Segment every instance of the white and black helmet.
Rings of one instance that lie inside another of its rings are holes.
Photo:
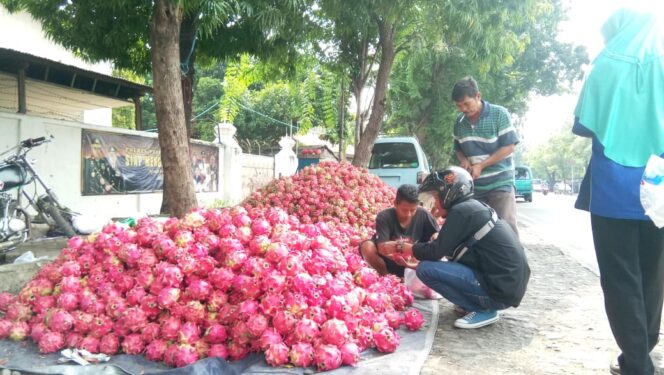
[[[474,184],[471,175],[463,168],[453,166],[445,169],[433,172],[423,181],[419,188],[419,193],[432,192],[438,192],[443,208],[448,209],[457,203],[472,197],[474,192]]]

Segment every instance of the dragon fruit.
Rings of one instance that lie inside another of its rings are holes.
[[[314,361],[319,371],[328,371],[333,370],[341,366],[342,362],[342,358],[340,350],[336,346],[327,344],[322,344],[324,345],[319,345],[314,348]]]
[[[22,321],[27,321],[32,317],[32,312],[29,305],[16,301],[14,301],[7,306],[7,310],[5,316],[5,318],[11,321],[17,322]]]
[[[408,329],[412,331],[419,330],[424,324],[424,319],[420,311],[416,309],[410,309],[404,313],[404,317],[403,320],[404,324]]]
[[[30,331],[29,323],[21,321],[16,321],[18,322],[13,322],[11,327],[9,328],[9,332],[8,337],[13,341],[21,341],[25,339],[28,335]]]
[[[92,353],[97,353],[99,352],[100,340],[97,338],[93,336],[89,336],[85,337],[79,342],[77,347],[80,349],[84,349]]]
[[[99,344],[99,352],[104,354],[111,355],[115,355],[119,349],[120,343],[118,337],[114,334],[110,333],[101,337]]]
[[[122,320],[124,324],[125,328],[133,332],[137,332],[143,329],[147,325],[148,321],[146,313],[141,308],[137,307],[131,307],[126,310]]]
[[[325,343],[340,346],[344,344],[348,340],[349,332],[345,322],[341,320],[335,319],[331,319],[322,324],[321,329],[321,336]]]
[[[77,309],[79,304],[79,300],[76,294],[66,292],[68,293],[63,293],[58,296],[57,301],[57,306],[63,309],[68,311],[72,311]]]
[[[272,322],[273,326],[279,334],[285,335],[291,332],[294,328],[297,322],[297,318],[289,311],[283,310],[279,310],[273,315]]]
[[[189,322],[185,322],[181,327],[178,334],[178,341],[183,344],[187,344],[192,345],[200,338],[200,328],[195,323]]]
[[[283,343],[274,343],[276,344],[271,344],[265,352],[265,359],[268,364],[272,366],[281,366],[286,364],[289,360],[289,348]]]
[[[73,326],[74,331],[78,333],[85,334],[89,332],[92,328],[94,319],[94,315],[79,310],[72,313],[74,320],[74,328]]]
[[[402,322],[401,312],[394,310],[388,310],[384,312],[384,316],[387,321],[389,326],[393,329],[395,329],[395,330],[399,328]]]
[[[50,318],[47,323],[50,329],[55,332],[65,333],[70,330],[74,326],[75,320],[70,313],[66,312],[68,311],[57,309],[59,310],[52,311]]]
[[[159,338],[160,334],[161,327],[159,323],[154,322],[150,322],[145,325],[145,327],[140,330],[141,336],[144,342],[148,343]]]
[[[163,340],[157,339],[152,341],[147,345],[145,353],[145,357],[149,360],[154,361],[162,361],[167,350],[169,348],[169,344]]]
[[[317,323],[312,320],[307,318],[303,318],[295,325],[294,335],[297,341],[304,342],[311,342],[320,335],[320,331]]]
[[[164,287],[159,293],[158,298],[158,302],[159,306],[163,309],[167,309],[172,307],[179,301],[181,290],[175,287]]]
[[[299,342],[292,345],[289,353],[290,361],[293,365],[300,367],[307,367],[313,363],[314,351],[311,343]]]
[[[79,344],[84,337],[82,334],[74,332],[70,332],[65,335],[64,341],[65,339],[65,347],[70,348],[77,348]]]
[[[399,343],[399,337],[394,331],[394,330],[388,327],[385,327],[373,333],[373,338],[375,345],[376,349],[381,352],[390,353],[395,351]]]
[[[256,314],[249,317],[247,321],[247,327],[251,335],[255,337],[260,337],[265,330],[268,326],[268,319],[264,315],[260,314]]]
[[[359,348],[357,344],[353,342],[347,342],[341,346],[340,349],[342,360],[343,365],[355,366],[359,362],[360,356],[360,352]]]
[[[113,323],[110,318],[104,315],[98,315],[93,320],[92,326],[89,333],[96,337],[101,337],[111,332],[113,328]]]
[[[228,355],[230,359],[235,361],[240,360],[246,357],[249,353],[249,348],[247,345],[241,344],[235,341],[230,341],[228,345]]]
[[[54,332],[45,332],[42,336],[38,343],[38,346],[41,353],[52,353],[64,348],[65,340],[62,333]]]
[[[221,344],[225,342],[227,338],[227,332],[225,326],[218,324],[214,324],[208,327],[203,338],[205,340],[211,344]]]
[[[188,286],[186,290],[186,294],[192,299],[205,301],[210,294],[211,290],[211,285],[207,281],[200,279],[193,279],[189,281]]]
[[[187,344],[173,344],[172,347],[174,347],[172,355],[173,365],[179,367],[183,367],[193,363],[197,361],[199,357],[198,353],[195,347]]]
[[[37,314],[43,313],[48,311],[48,310],[56,305],[56,300],[54,296],[48,295],[39,297],[33,302],[32,307],[33,312]]]
[[[282,336],[272,327],[268,327],[262,334],[259,340],[259,346],[261,350],[265,351],[270,345],[283,342]]]
[[[48,328],[44,322],[40,322],[35,324],[31,325],[30,330],[30,335],[31,339],[35,342],[39,342],[40,338],[42,337],[44,333],[49,332]],[[0,339],[6,338],[9,334],[9,330],[11,327],[11,322],[4,320],[0,320]]]
[[[0,295],[0,311],[2,312],[6,312],[9,305],[14,301],[16,297],[12,294],[8,292],[1,292]]]
[[[130,355],[141,354],[145,348],[145,344],[142,339],[140,334],[135,333],[125,336],[121,345],[123,352]]]
[[[208,351],[208,357],[218,357],[224,359],[228,358],[228,351],[225,345],[221,344],[215,344],[211,345]]]

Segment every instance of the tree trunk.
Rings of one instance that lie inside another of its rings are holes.
[[[361,135],[360,142],[355,150],[355,154],[352,165],[366,168],[369,161],[372,147],[379,133],[383,120],[386,109],[386,98],[387,88],[391,71],[395,56],[394,33],[394,26],[389,24],[384,20],[377,19],[380,37],[381,53],[381,58],[377,75],[372,109],[368,124]]]
[[[180,34],[180,60],[183,65],[183,71],[181,77],[181,82],[184,107],[185,120],[187,128],[187,134],[189,139],[194,138],[194,123],[192,122],[193,112],[193,89],[195,77],[195,64],[196,54],[195,41],[197,29],[198,13],[193,12],[182,20]]]
[[[175,2],[167,0],[154,0],[150,34],[151,55],[153,74],[154,95],[159,139],[164,177],[164,185],[162,209],[162,213],[182,217],[197,205],[196,196],[194,190],[189,149],[189,141],[185,121],[181,82],[179,43],[180,26],[182,14],[182,10]]]

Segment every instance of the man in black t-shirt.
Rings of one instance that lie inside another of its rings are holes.
[[[388,241],[398,241],[402,243],[411,243],[428,242],[434,234],[438,232],[439,227],[434,217],[426,210],[419,205],[418,194],[418,186],[405,184],[398,188],[393,207],[384,210],[378,213],[376,220],[376,232],[372,239],[361,242],[359,250],[364,259],[381,275],[392,274],[403,277],[405,268],[397,264],[391,259],[379,253],[379,249]]]

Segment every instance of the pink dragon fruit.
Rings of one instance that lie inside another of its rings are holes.
[[[203,338],[205,340],[211,344],[221,344],[225,342],[228,336],[227,334],[226,327],[222,325],[218,324],[214,324],[208,327]]]
[[[250,316],[247,322],[247,327],[251,335],[255,337],[260,337],[267,327],[269,322],[267,317],[261,314],[256,313],[255,315]]]
[[[126,293],[126,299],[127,303],[131,306],[136,306],[140,305],[142,299],[146,296],[146,292],[144,288],[140,286],[136,286],[130,290]]]
[[[343,365],[355,366],[359,362],[360,356],[360,352],[359,348],[357,344],[353,342],[347,342],[341,346],[340,349],[342,360]]]
[[[358,325],[355,331],[354,337],[356,338],[356,341],[361,351],[372,347],[375,345],[373,336],[373,332],[370,327],[363,325]]]
[[[81,275],[81,268],[79,263],[75,261],[68,261],[63,263],[60,270],[62,275],[65,276],[73,276],[80,277]]]
[[[44,333],[49,332],[48,327],[42,322],[40,322],[35,324],[31,325],[30,330],[30,337],[34,342],[38,343],[40,339]],[[9,334],[9,330],[11,327],[11,323],[7,320],[2,319],[0,322],[0,339],[5,339]]]
[[[0,293],[0,311],[5,312],[6,312],[9,305],[14,301],[16,297],[12,294],[8,292],[4,292]]]
[[[178,266],[166,262],[162,262],[157,265],[155,274],[159,275],[158,280],[161,285],[165,287],[179,287],[184,277],[183,273]]]
[[[127,304],[125,298],[119,297],[112,297],[107,300],[106,307],[106,314],[110,317],[115,319],[119,319],[123,317],[127,308]]]
[[[178,341],[183,344],[188,344],[193,345],[200,337],[200,329],[197,324],[190,322],[185,322],[181,327],[178,334]]]
[[[199,357],[198,353],[195,347],[191,345],[185,344],[172,344],[175,348],[173,351],[173,364],[177,367],[183,367],[198,361]]]
[[[272,319],[273,326],[277,331],[280,335],[285,335],[291,332],[294,328],[297,322],[297,318],[289,311],[284,310],[280,310],[275,313]]]
[[[71,332],[65,335],[65,344],[64,346],[68,348],[76,348],[84,337],[81,333]]]
[[[10,340],[15,341],[20,341],[24,340],[30,331],[29,323],[21,321],[17,322],[13,322],[11,327],[10,327],[8,336]]]
[[[267,220],[263,219],[257,219],[259,220],[254,220],[251,224],[251,229],[254,236],[265,235],[269,235],[271,230],[271,226],[270,224]]]
[[[112,320],[108,317],[104,315],[99,315],[94,318],[92,326],[90,332],[90,334],[96,337],[101,337],[111,332],[113,328],[113,324]]]
[[[268,364],[272,366],[281,366],[286,364],[289,360],[289,348],[283,343],[277,343],[275,344],[271,344],[265,352],[265,359]]]
[[[220,308],[228,302],[228,296],[225,292],[218,290],[213,290],[209,296],[206,304],[208,311],[213,312],[218,312]]]
[[[402,322],[401,312],[394,310],[386,310],[383,315],[387,321],[388,324],[392,329],[396,329],[395,330],[399,328]]]
[[[321,336],[325,343],[334,345],[339,346],[343,345],[349,338],[349,334],[348,329],[345,322],[341,320],[337,319],[331,319],[322,324],[321,329]]]
[[[424,324],[424,319],[420,311],[416,309],[410,309],[404,313],[403,321],[405,325],[408,329],[412,331],[419,330]]]
[[[320,331],[317,323],[312,320],[307,318],[303,318],[295,325],[294,335],[297,341],[304,342],[312,342],[316,337],[320,335]]]
[[[64,310],[59,310],[59,309],[51,313],[50,318],[47,323],[49,327],[52,331],[61,333],[65,333],[70,330],[74,326],[75,320],[70,313]]]
[[[67,241],[67,247],[71,248],[76,250],[81,248],[85,242],[85,240],[79,236],[74,236]]]
[[[228,351],[226,347],[226,345],[220,344],[214,344],[212,345],[211,345],[208,351],[208,357],[216,357],[224,359],[228,358]]]
[[[241,319],[246,321],[251,317],[257,314],[259,307],[258,301],[252,300],[246,300],[240,303],[238,312]]]
[[[80,349],[84,349],[90,352],[91,353],[98,353],[99,351],[100,340],[97,338],[93,336],[87,336],[82,339],[78,344],[78,348]]]
[[[388,327],[385,327],[373,333],[373,339],[377,350],[381,352],[388,353],[394,352],[398,346],[399,342],[399,337],[394,331],[394,330]]]
[[[175,287],[164,287],[159,293],[158,298],[158,302],[159,306],[163,309],[167,309],[173,307],[178,301],[180,297],[180,289]]]
[[[242,321],[238,321],[231,327],[230,332],[230,336],[233,341],[241,345],[245,345],[249,344],[252,339],[252,336],[250,332],[246,323]]]
[[[234,272],[229,268],[223,267],[221,268],[216,268],[210,273],[209,278],[210,283],[217,289],[226,293],[230,288],[232,284],[235,277]]]
[[[311,343],[299,342],[292,345],[289,355],[291,363],[296,366],[301,367],[306,367],[310,366],[313,362],[314,358],[314,351]]]
[[[355,273],[355,283],[360,286],[364,288],[368,288],[378,280],[379,276],[377,272],[373,268],[365,267]]]
[[[56,300],[54,296],[49,295],[43,296],[37,298],[32,305],[33,311],[34,313],[38,314],[46,312],[51,308],[56,305]]]
[[[130,355],[140,354],[144,351],[145,345],[142,339],[140,334],[135,333],[125,336],[121,345],[123,352]]]
[[[151,295],[146,295],[141,301],[141,307],[148,317],[151,318],[156,317],[161,311],[158,304],[158,297]]]
[[[78,310],[72,313],[74,320],[74,325],[73,330],[78,333],[84,334],[88,333],[91,329],[93,324],[94,315]]]
[[[336,346],[327,344],[322,344],[324,345],[319,345],[314,348],[314,361],[319,371],[328,371],[333,370],[340,367],[342,363],[342,359],[340,350]]]
[[[77,295],[73,293],[63,293],[58,296],[57,301],[57,306],[67,311],[72,311],[77,309],[79,305],[79,300]]]
[[[272,327],[268,327],[262,334],[259,340],[259,346],[261,350],[265,351],[270,345],[283,342],[282,336]]]
[[[152,341],[147,345],[146,349],[145,356],[148,360],[155,361],[162,361],[166,352],[169,347],[168,343],[163,340],[157,339]]]
[[[118,337],[114,333],[110,333],[101,337],[99,345],[99,352],[104,354],[111,355],[115,355],[118,351],[120,344]]]
[[[122,321],[127,329],[133,332],[137,332],[143,329],[147,325],[148,321],[146,313],[139,307],[129,307],[125,312],[123,316]]]
[[[249,348],[247,345],[241,344],[235,341],[230,341],[228,345],[228,355],[231,360],[235,361],[240,360],[246,357],[249,353]]]
[[[41,353],[53,353],[65,347],[65,341],[62,333],[54,332],[46,332],[41,338],[38,343],[38,346]]]
[[[157,339],[160,337],[160,333],[161,327],[159,323],[153,322],[151,322],[146,324],[144,328],[141,331],[141,336],[144,342],[148,342],[148,343]]]
[[[32,317],[32,312],[29,306],[18,301],[14,301],[7,306],[7,310],[5,316],[5,318],[11,321],[17,322],[22,321],[27,321]]]
[[[327,315],[333,318],[339,319],[343,319],[352,311],[344,296],[333,296],[326,302],[325,306]]]

